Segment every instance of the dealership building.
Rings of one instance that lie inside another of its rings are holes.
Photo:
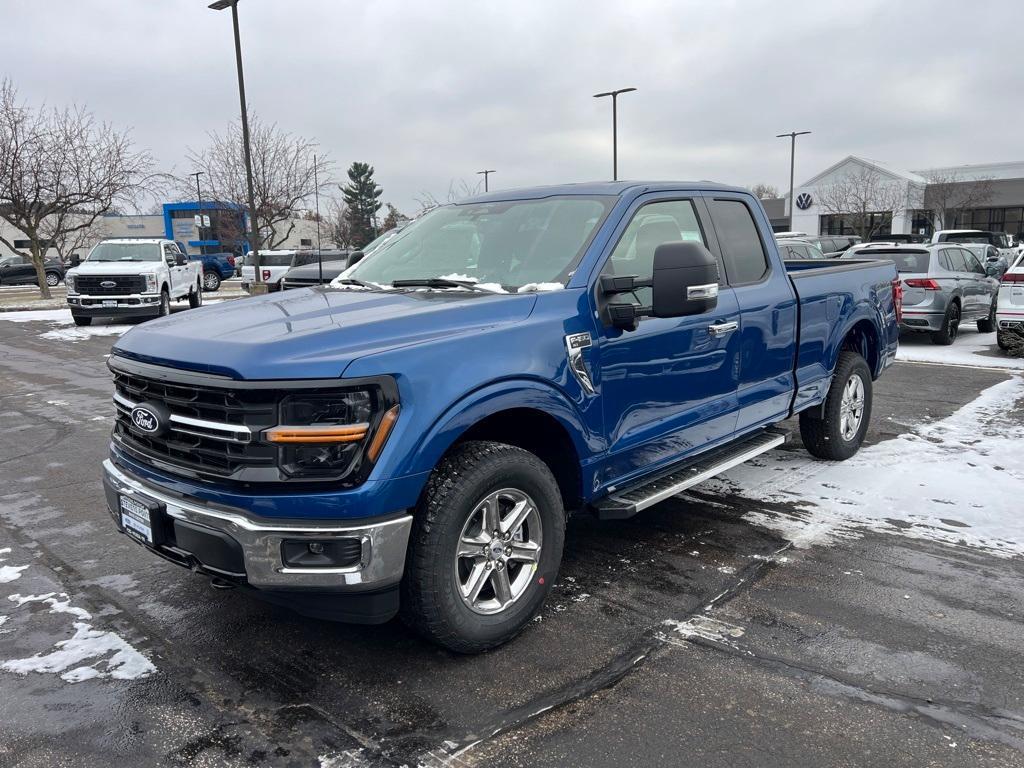
[[[792,230],[804,232],[810,235],[855,234],[848,216],[823,202],[827,190],[852,178],[874,177],[879,184],[899,190],[900,205],[893,210],[879,210],[870,214],[876,232],[880,234],[900,233],[931,235],[937,224],[931,212],[925,209],[925,201],[933,196],[928,191],[930,180],[944,179],[946,195],[956,197],[957,188],[977,187],[979,181],[984,181],[991,193],[979,205],[958,210],[946,224],[947,228],[972,229],[1006,232],[1020,239],[1024,236],[1024,161],[930,168],[910,171],[899,169],[877,161],[851,155],[794,187],[795,209],[791,218],[785,214],[790,210],[788,195],[780,199],[764,201],[775,231]]]

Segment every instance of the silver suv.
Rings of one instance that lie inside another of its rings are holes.
[[[929,245],[903,245],[896,243],[871,243],[852,247],[843,254],[842,259],[888,260],[895,262],[903,287],[903,318],[900,330],[930,333],[934,344],[949,345],[956,340],[961,322],[976,321],[979,333],[995,332],[996,299],[999,285],[992,267],[987,267],[968,249],[954,243],[944,243]]]

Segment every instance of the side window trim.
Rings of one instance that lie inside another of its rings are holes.
[[[761,224],[750,205],[749,201],[743,196],[708,192],[703,195],[710,227],[716,234],[716,244],[717,250],[715,254],[721,269],[728,271],[728,263],[724,256],[719,243],[713,217],[706,200],[736,202],[740,203],[747,209],[762,249],[767,267],[760,279],[743,283],[733,283],[730,275],[728,284],[733,287],[739,287],[764,284],[773,277],[775,268],[773,259],[769,256],[769,251],[763,235]],[[780,252],[780,259],[784,258]]]

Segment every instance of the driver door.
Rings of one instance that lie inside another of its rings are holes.
[[[594,345],[608,451],[598,475],[602,485],[628,480],[629,476],[684,457],[732,435],[737,419],[738,330],[740,315],[734,291],[725,284],[724,271],[719,264],[720,284],[717,307],[704,314],[673,318],[643,317],[635,330],[625,330],[600,323]],[[620,228],[602,267],[601,275],[633,275],[651,278],[655,250],[661,243],[693,239],[707,245],[713,231],[697,212],[706,210],[699,196],[657,194],[640,198]],[[641,288],[636,293],[609,297],[609,301],[624,301],[651,306],[651,288]],[[598,283],[596,297],[600,308],[605,301]]]
[[[166,243],[163,247],[164,260],[168,268],[170,284],[170,291],[172,298],[181,293],[182,288],[186,278],[185,271],[186,267],[177,265],[177,256],[178,252],[176,246]]]

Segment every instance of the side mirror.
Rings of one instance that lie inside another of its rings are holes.
[[[185,266],[188,262],[188,257],[180,253],[176,253],[174,260],[176,266]]]
[[[73,253],[70,257],[70,264],[72,268],[77,267],[81,264],[81,256],[77,253]]]
[[[700,243],[688,241],[665,243],[657,247],[654,254],[652,285],[652,316],[667,318],[701,314],[712,310],[716,307],[719,288],[719,275],[717,262],[712,254]]]
[[[361,250],[356,250],[349,254],[348,266],[350,267],[358,263],[365,257],[365,253]]]

